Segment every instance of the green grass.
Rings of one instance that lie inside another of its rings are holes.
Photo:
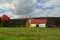
[[[11,28],[13,27],[7,28],[2,28],[1,26],[0,31],[0,40],[60,40],[60,29],[58,28],[22,28],[18,27],[14,28],[15,27]]]

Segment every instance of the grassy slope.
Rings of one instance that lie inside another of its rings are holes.
[[[3,39],[10,40],[60,40],[60,29],[48,28],[0,28],[0,40],[5,40]]]

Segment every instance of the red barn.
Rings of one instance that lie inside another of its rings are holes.
[[[29,24],[31,24],[27,26],[34,27],[46,27],[47,18],[35,18],[33,19],[29,19]],[[27,24],[28,24],[28,23],[27,22]]]
[[[47,18],[39,18],[31,20],[31,27],[35,27],[33,26],[38,27],[46,27]]]
[[[46,27],[46,25],[47,19],[45,18],[37,18],[39,19],[35,19],[31,20],[31,27],[35,27],[33,26],[38,27]]]

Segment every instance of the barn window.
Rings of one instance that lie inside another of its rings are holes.
[[[39,27],[39,24],[37,24],[36,27]]]

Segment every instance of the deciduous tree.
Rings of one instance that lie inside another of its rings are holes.
[[[10,19],[7,15],[3,14],[1,18],[2,23],[2,27],[3,26],[5,27],[10,26]]]

